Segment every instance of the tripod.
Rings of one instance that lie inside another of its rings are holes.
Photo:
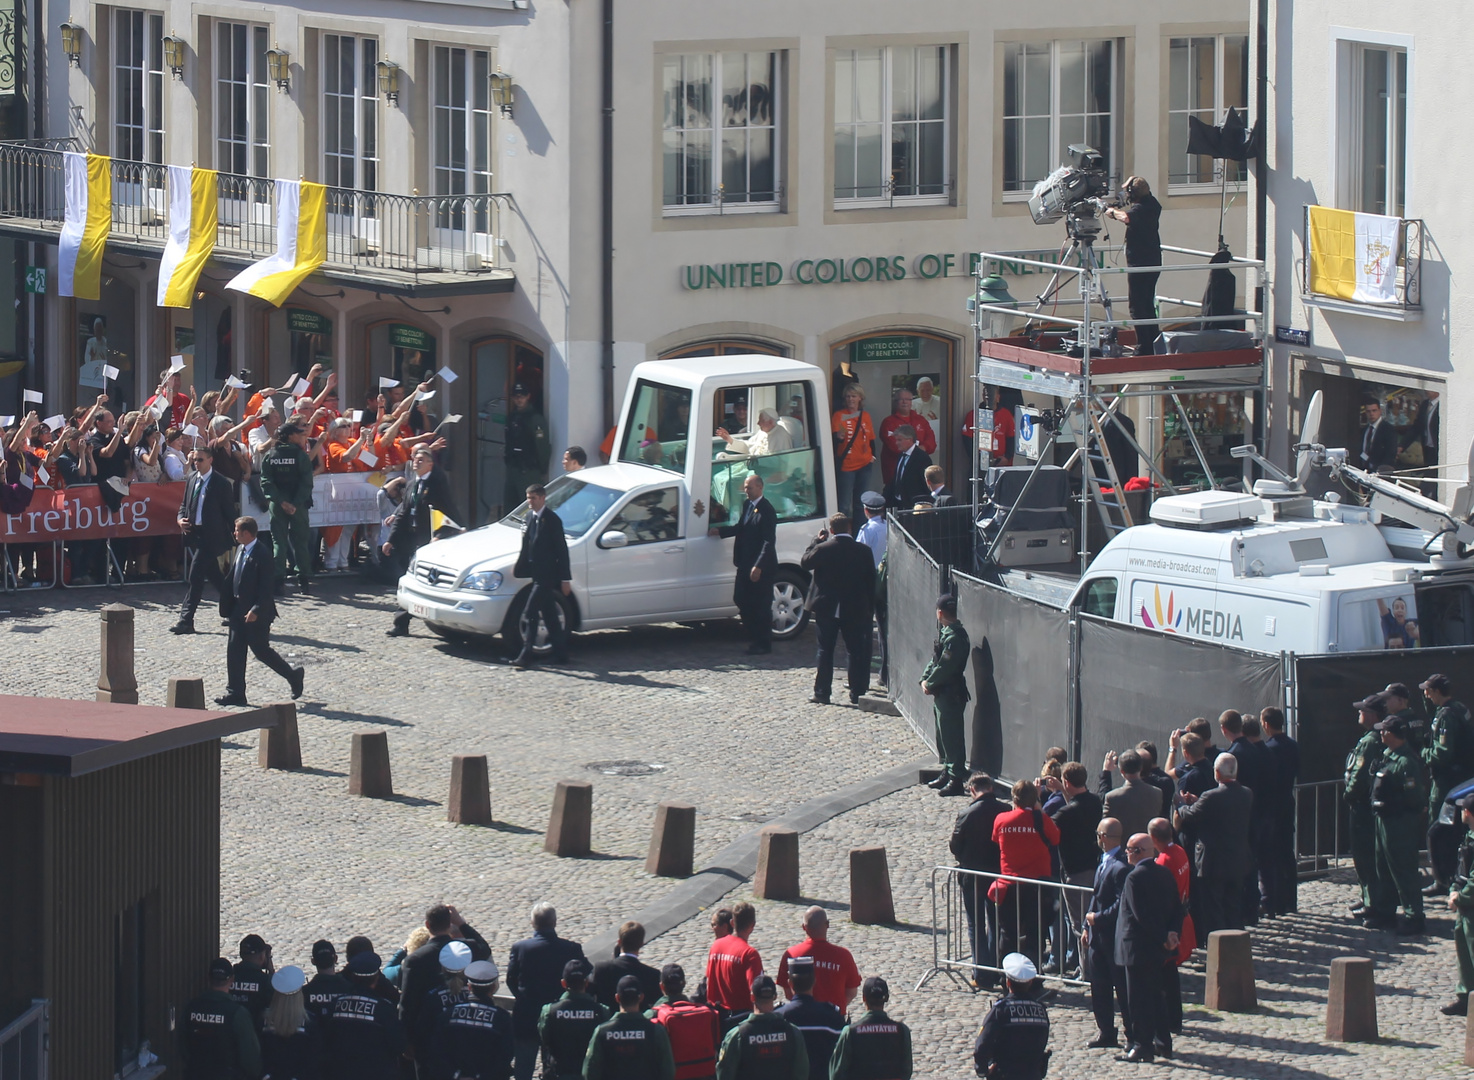
[[[1112,302],[1099,275],[1093,244],[1102,227],[1092,207],[1071,211],[1066,219],[1069,244],[1059,264],[1069,264],[1073,258],[1079,260],[1078,280],[1083,313],[1094,300],[1101,304],[1108,322],[1114,322]],[[1112,357],[1121,356],[1115,326],[1091,328],[1090,348],[1093,355]],[[1055,271],[1045,289],[1036,299],[1036,314],[1063,289],[1066,270],[1060,269]]]

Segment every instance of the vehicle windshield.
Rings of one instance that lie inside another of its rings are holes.
[[[691,419],[692,393],[689,389],[662,385],[640,380],[625,422],[624,439],[619,449],[618,460],[651,466],[684,475]]]
[[[547,484],[547,508],[554,510],[563,522],[565,535],[571,538],[581,537],[593,527],[622,496],[623,492],[583,481],[566,474],[556,478]],[[521,529],[524,525],[529,508],[525,500],[500,523]]]

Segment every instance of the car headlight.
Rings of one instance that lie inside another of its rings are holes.
[[[492,570],[482,570],[469,573],[462,584],[462,588],[490,593],[498,590],[503,582],[503,576],[501,572]]]

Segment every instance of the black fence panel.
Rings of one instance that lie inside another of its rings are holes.
[[[894,511],[892,517],[937,564],[951,566],[964,571],[972,570],[975,528],[973,506],[953,504],[939,508]]]
[[[962,574],[953,574],[959,617],[969,634],[972,650],[968,736],[969,763],[992,774],[1013,779],[1033,777],[1051,745],[1069,746],[1070,686],[1070,614]]]
[[[1146,738],[1154,742],[1165,759],[1170,731],[1199,715],[1215,720],[1226,709],[1248,710],[1283,704],[1281,657],[1256,654],[1082,615],[1079,619],[1081,742],[1079,760],[1095,773],[1107,750],[1127,748]]]
[[[897,527],[893,520],[888,532],[886,556],[887,638],[889,653],[889,690],[900,711],[926,744],[935,750],[933,712],[930,698],[921,692],[919,682],[922,671],[930,660],[937,634],[935,602],[942,589],[942,575],[938,566],[903,528]]]

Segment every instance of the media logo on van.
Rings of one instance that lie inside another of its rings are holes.
[[[1173,591],[1169,589],[1165,614],[1159,587],[1154,586],[1153,604],[1157,620],[1154,622],[1147,610],[1145,603],[1140,606],[1140,614],[1143,624],[1148,628],[1153,628],[1174,634],[1180,629],[1183,617],[1183,610],[1175,607],[1175,597]]]
[[[1144,626],[1170,633],[1184,633],[1191,636],[1243,641],[1242,617],[1237,614],[1217,610],[1211,607],[1194,607],[1178,603],[1174,590],[1169,588],[1164,609],[1160,586],[1153,586],[1152,612],[1143,601],[1139,605],[1139,615]]]

